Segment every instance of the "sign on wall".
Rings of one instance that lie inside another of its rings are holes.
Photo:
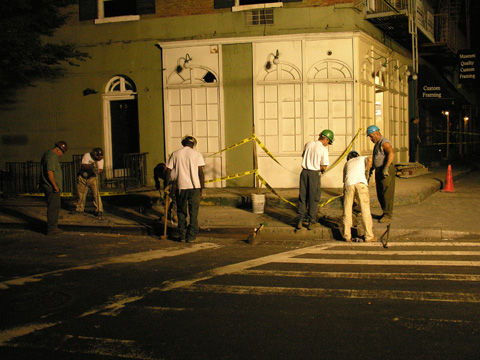
[[[459,64],[459,73],[458,71],[459,77],[459,83],[464,84],[471,84],[477,81],[478,77],[477,74],[478,70],[478,66],[477,55],[474,51],[468,50],[459,52],[458,60]]]

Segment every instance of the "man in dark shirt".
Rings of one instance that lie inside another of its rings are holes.
[[[58,224],[58,220],[61,203],[61,195],[63,179],[62,171],[59,160],[68,149],[68,144],[64,141],[57,141],[53,149],[48,150],[42,157],[41,166],[42,171],[40,177],[40,184],[41,188],[45,194],[47,205],[47,235],[51,236],[59,234]]]

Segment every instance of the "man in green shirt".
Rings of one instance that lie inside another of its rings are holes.
[[[58,227],[58,220],[61,203],[60,195],[62,190],[62,185],[63,181],[62,170],[58,159],[68,150],[68,144],[64,141],[57,141],[53,149],[48,150],[42,157],[41,163],[42,169],[40,177],[40,184],[41,188],[45,194],[47,205],[47,235],[58,235],[59,231]]]

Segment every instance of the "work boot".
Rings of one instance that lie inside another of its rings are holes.
[[[308,230],[312,230],[317,224],[317,222],[313,221],[312,221],[308,223],[307,228]]]
[[[376,242],[379,240],[375,237],[371,238],[368,239],[366,237],[364,241],[367,243],[368,242]]]
[[[389,223],[391,221],[391,217],[384,215],[379,219],[379,221],[377,222],[382,223]]]
[[[299,219],[296,225],[296,229],[301,229],[303,225],[303,219]]]

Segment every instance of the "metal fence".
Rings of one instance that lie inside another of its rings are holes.
[[[26,161],[28,162],[6,162],[6,171],[0,171],[0,191],[6,194],[16,195],[41,192],[39,185],[39,180],[41,173],[41,162]],[[120,176],[109,178],[106,177],[104,171],[99,177],[101,189],[121,189],[125,190],[141,187],[147,184],[146,153],[141,153],[137,154],[124,154],[124,168]],[[79,172],[83,155],[72,155],[72,162],[60,162],[62,170],[63,178],[62,191],[68,193],[74,193],[76,189],[77,175]]]
[[[394,7],[397,10],[406,10],[408,7],[408,0],[367,0],[367,8],[369,13],[374,12],[374,13],[389,12],[393,10]]]

